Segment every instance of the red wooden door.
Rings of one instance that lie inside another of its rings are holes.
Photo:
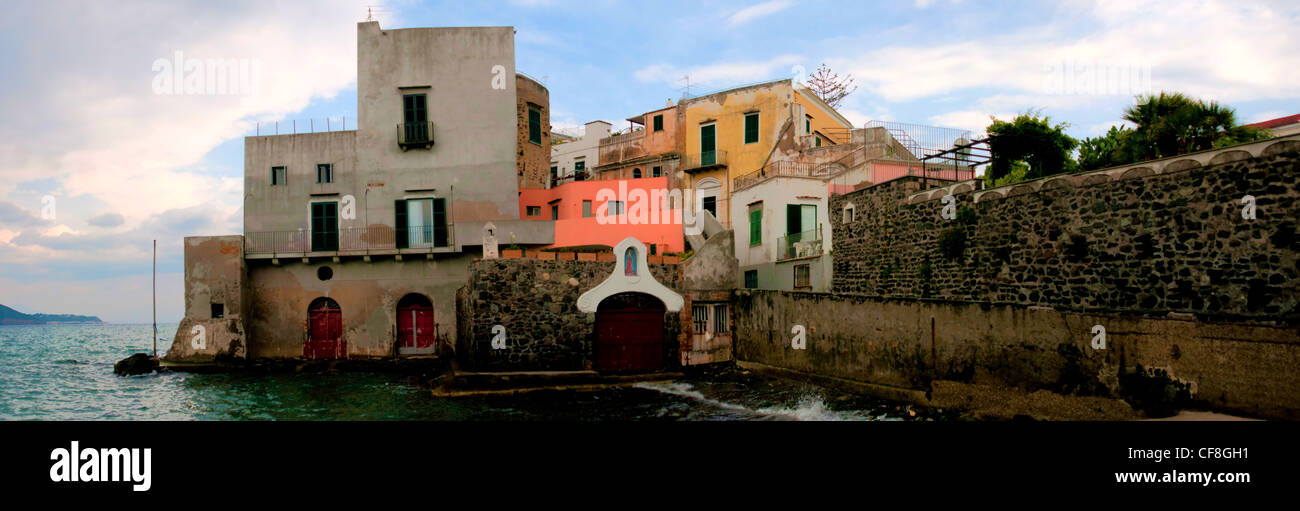
[[[411,295],[412,297],[405,298],[399,303],[397,315],[399,348],[431,348],[434,344],[436,333],[433,310],[428,300],[418,295]]]
[[[639,293],[624,293],[605,299],[598,308],[596,319],[596,369],[603,371],[638,371],[662,369],[664,359],[663,332],[665,308],[658,299]]]
[[[346,356],[346,342],[342,337],[342,329],[341,310],[336,302],[328,298],[318,298],[309,306],[308,339],[303,348],[303,356],[310,359],[339,358]]]

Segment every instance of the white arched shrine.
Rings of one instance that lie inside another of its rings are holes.
[[[632,292],[642,293],[656,297],[663,302],[667,311],[674,312],[680,311],[685,303],[683,297],[655,279],[648,266],[647,250],[645,245],[633,237],[628,237],[615,246],[616,263],[612,274],[597,286],[580,295],[577,304],[579,310],[586,313],[595,313],[599,305],[604,299],[619,293]],[[629,265],[628,255],[635,256]],[[628,249],[633,251],[630,255]]]

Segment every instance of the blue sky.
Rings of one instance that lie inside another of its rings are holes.
[[[855,78],[858,88],[840,108],[853,123],[881,120],[981,130],[991,114],[1004,118],[1032,108],[1067,124],[1072,136],[1093,136],[1116,124],[1134,92],[1174,90],[1235,106],[1240,121],[1247,123],[1300,112],[1299,8],[1293,2],[1141,1],[986,2],[927,0],[909,2],[741,1],[635,2],[592,1],[422,2],[389,0],[376,16],[385,28],[507,25],[516,27],[516,69],[542,80],[550,90],[553,125],[567,131],[599,118],[626,128],[625,118],[680,98],[688,75],[696,92],[810,72],[822,63]],[[274,3],[144,2],[133,5],[66,1],[16,3],[0,24],[0,109],[7,117],[0,125],[0,302],[28,312],[95,314],[111,321],[146,321],[149,316],[150,240],[159,239],[159,318],[175,322],[182,315],[181,241],[184,236],[240,233],[244,135],[254,132],[254,122],[279,123],[284,131],[293,119],[355,118],[355,25],[378,0]],[[178,51],[192,58],[247,59],[261,64],[260,91],[240,96],[159,95],[150,87],[157,74],[150,65]],[[1088,78],[1134,69],[1139,79],[1109,88]],[[57,199],[54,218],[42,217],[44,196]]]

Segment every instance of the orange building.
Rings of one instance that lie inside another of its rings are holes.
[[[666,200],[669,190],[667,177],[652,177],[640,179],[579,181],[570,182],[548,189],[520,189],[520,219],[556,222],[554,243],[541,248],[561,248],[602,246],[611,247],[630,236],[644,243],[653,254],[682,252],[685,248],[680,209],[681,199],[677,198],[673,203],[677,208],[670,208]]]

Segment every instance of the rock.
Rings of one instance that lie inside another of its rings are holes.
[[[569,279],[568,280],[568,285],[573,286],[571,287],[576,287],[579,285],[579,281],[575,278],[571,278]]]
[[[118,362],[114,366],[114,373],[121,376],[144,374],[160,370],[160,365],[158,359],[147,354],[141,353],[136,353]]]

